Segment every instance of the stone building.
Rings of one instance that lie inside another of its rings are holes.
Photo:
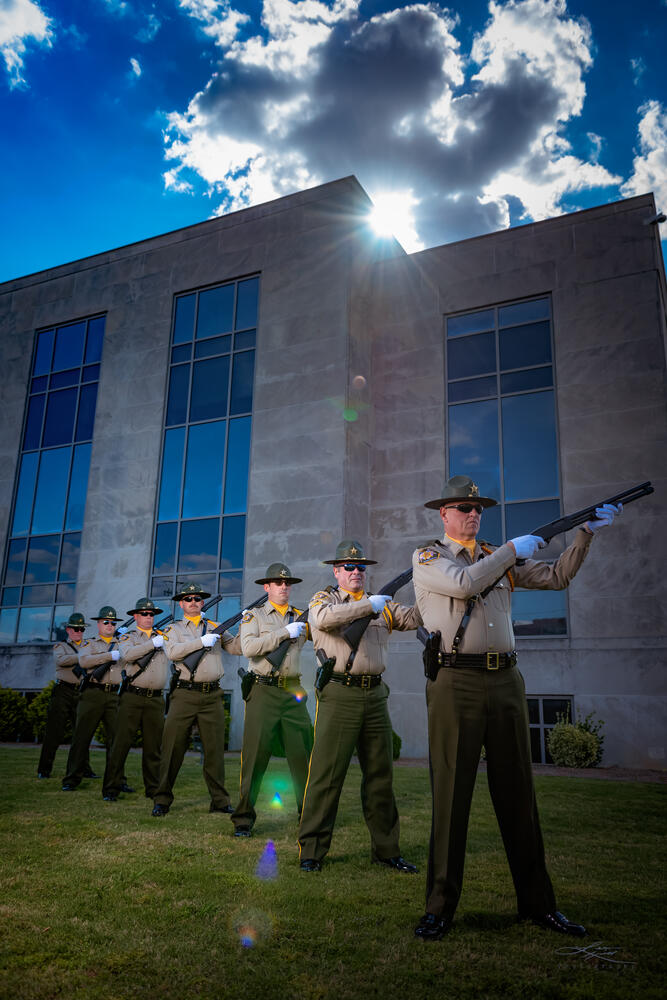
[[[568,592],[514,594],[518,647],[529,699],[534,759],[545,760],[544,735],[561,711],[605,720],[605,763],[665,768],[664,681],[667,614],[658,578],[667,548],[661,515],[665,508],[667,421],[665,402],[666,287],[654,201],[651,194],[409,255],[394,241],[373,236],[368,225],[369,199],[354,177],[349,178],[0,285],[2,446],[0,497],[3,553],[0,619],[0,684],[33,693],[51,678],[50,640],[73,608],[90,616],[108,602],[122,613],[147,592],[166,604],[177,582],[192,578],[223,598],[214,614],[221,621],[258,594],[254,580],[277,558],[305,580],[291,595],[301,605],[331,577],[327,560],[341,537],[359,538],[378,562],[368,582],[373,591],[410,564],[412,549],[442,532],[437,513],[424,509],[450,474],[466,472],[502,504],[484,515],[482,535],[497,543],[650,478],[657,492],[629,507],[618,527],[594,540],[590,556]],[[426,723],[420,651],[412,634],[392,637],[388,673],[393,721],[406,757],[426,755]],[[226,657],[225,687],[231,710],[230,747],[241,746],[242,711],[235,659]],[[306,656],[306,682],[311,682],[315,661]],[[410,585],[397,596],[410,603]]]

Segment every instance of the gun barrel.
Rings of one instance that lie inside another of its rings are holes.
[[[548,541],[556,535],[567,531],[584,523],[589,520],[595,520],[595,510],[607,503],[614,505],[620,503],[626,505],[654,492],[654,488],[649,480],[601,501],[535,529],[530,533],[541,537]]]

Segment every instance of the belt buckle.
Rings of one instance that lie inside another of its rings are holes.
[[[146,698],[150,698],[153,697],[154,691],[153,689],[147,689],[147,692],[145,696]]]
[[[372,679],[371,675],[362,675],[361,678],[361,685],[360,685],[362,689],[371,689],[371,679]]]
[[[486,656],[487,663],[486,664],[486,669],[490,671],[497,671],[500,667],[500,653],[496,652],[492,653],[488,652],[487,651]],[[495,665],[491,664],[495,661]]]
[[[287,679],[284,675],[279,675],[277,679],[277,687],[285,689],[287,686]]]
[[[202,693],[209,693],[211,686],[211,682],[204,682],[202,683],[202,687],[201,689]]]

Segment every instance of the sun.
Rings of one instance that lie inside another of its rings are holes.
[[[414,207],[418,204],[411,191],[400,191],[383,192],[373,195],[373,207],[369,214],[369,223],[374,232],[379,236],[386,237],[394,236],[407,252],[412,252],[424,248],[415,228],[414,217]]]

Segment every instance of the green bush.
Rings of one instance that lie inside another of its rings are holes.
[[[42,691],[31,700],[27,706],[26,713],[26,721],[32,732],[33,737],[39,742],[43,741],[45,731],[48,712],[55,681],[51,681]],[[71,730],[68,726],[68,731],[65,735],[63,742],[70,742],[71,738]]]
[[[569,722],[559,721],[549,733],[547,739],[548,748],[553,761],[557,766],[581,768],[593,767],[598,760],[599,750],[599,741],[595,734]]]
[[[604,724],[602,720],[594,721],[593,713],[590,713],[582,720],[579,716],[575,724],[576,728],[594,735],[598,743],[596,757],[591,766],[597,766],[601,763],[603,755],[604,736],[601,731]]]
[[[16,742],[26,728],[26,703],[21,694],[11,689],[0,687],[0,742]]]
[[[402,744],[402,740],[400,736],[392,730],[393,757],[393,760],[399,760]]]

